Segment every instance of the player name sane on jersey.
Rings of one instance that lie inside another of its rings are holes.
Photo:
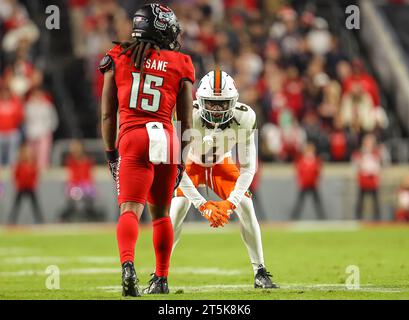
[[[148,69],[160,71],[167,72],[167,69],[168,61],[157,60],[153,59],[154,60],[148,59],[147,59],[145,63],[145,68]]]

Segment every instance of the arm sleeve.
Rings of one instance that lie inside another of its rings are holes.
[[[245,143],[240,143],[237,145],[238,149],[238,157],[240,164],[240,175],[237,180],[234,189],[229,196],[227,200],[237,207],[240,203],[245,193],[249,188],[255,175],[257,162],[256,154],[255,135],[254,130],[249,136]]]
[[[179,186],[184,194],[193,204],[197,209],[203,204],[206,202],[206,199],[202,196],[194,185],[193,183],[186,172],[184,172],[182,179]]]

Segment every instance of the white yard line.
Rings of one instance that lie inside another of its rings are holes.
[[[0,247],[0,257],[3,256],[17,255],[28,254],[38,253],[40,250],[34,248],[24,247]]]
[[[99,256],[78,256],[72,257],[50,256],[19,256],[17,257],[12,257],[8,258],[0,259],[0,264],[47,264],[70,263],[93,263],[98,264],[115,263],[119,263],[119,257]]]
[[[371,284],[362,285],[360,289],[352,290],[348,290],[344,284],[314,284],[291,283],[287,284],[280,284],[282,290],[311,291],[332,291],[371,292],[392,293],[409,292],[409,289],[386,286],[379,286]],[[207,275],[234,276],[251,274],[249,270],[231,269],[209,268],[185,267],[177,267],[172,269],[172,274],[180,274]],[[232,285],[226,284],[220,284],[216,285],[186,286],[171,286],[171,292],[182,290],[186,293],[193,292],[217,292],[240,290],[253,290],[253,285],[249,284],[236,284]],[[120,275],[120,268],[73,268],[60,270],[61,275],[82,275],[105,274],[115,274]],[[0,272],[0,277],[20,277],[33,276],[46,277],[45,269],[29,269],[25,270]],[[95,289],[107,292],[121,292],[121,286],[100,286]],[[86,257],[94,261],[99,259],[111,261],[112,257]],[[139,268],[137,273],[149,273],[154,270],[150,268]],[[54,259],[62,257],[47,257],[50,259]],[[36,257],[27,257],[37,261]]]
[[[338,231],[358,231],[361,227],[359,222],[355,221],[319,221],[321,222],[313,221],[303,221],[299,222],[294,222],[288,225],[288,231],[293,232],[317,232]]]
[[[205,268],[185,267],[180,268],[173,268],[172,271],[173,274],[184,274],[207,275],[233,276],[247,274],[245,270],[224,269],[214,268]],[[60,275],[76,275],[99,274],[120,274],[121,272],[120,268],[116,267],[117,268],[74,268],[66,269],[60,268]],[[28,269],[29,270],[9,271],[0,272],[0,277],[8,277],[33,276],[45,276],[45,270],[37,269],[38,270]],[[138,268],[137,273],[150,273],[154,271],[153,268]]]
[[[0,235],[7,236],[8,232],[19,234],[40,234],[46,236],[57,236],[74,235],[96,233],[107,233],[114,232],[115,228],[115,223],[111,223],[91,224],[84,223],[82,224],[55,224],[33,225],[26,225],[14,227],[0,227]],[[277,221],[261,222],[261,228],[293,232],[310,232],[333,231],[355,231],[361,229],[362,223],[352,220],[334,220],[320,221],[312,220],[308,221],[291,222],[287,221]],[[205,219],[192,222],[183,223],[183,233],[192,234],[225,233],[236,232],[240,229],[238,221],[229,223],[223,228],[214,229],[209,226]],[[151,230],[151,226],[147,224],[141,227],[146,230]]]
[[[345,285],[337,284],[284,284],[280,287],[285,290],[310,291],[335,291],[358,292],[373,292],[392,293],[409,292],[409,289],[396,288],[392,287],[381,287],[373,285],[367,285],[363,286],[359,289],[351,290],[346,288]],[[244,291],[251,290],[255,290],[253,286],[248,284],[226,285],[219,285],[186,286],[170,286],[171,292],[172,293],[182,289],[184,293],[197,292],[225,292],[237,290]],[[121,286],[100,286],[95,289],[106,292],[121,292]],[[274,290],[271,292],[281,292]]]

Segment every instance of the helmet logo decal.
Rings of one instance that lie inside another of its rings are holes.
[[[155,16],[154,26],[158,29],[164,31],[165,31],[168,25],[176,22],[176,17],[172,10],[166,6],[163,5],[153,4],[150,6],[152,7],[152,11]]]

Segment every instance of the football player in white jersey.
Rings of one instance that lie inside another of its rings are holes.
[[[220,227],[227,223],[230,216],[233,212],[237,213],[241,226],[241,235],[247,249],[254,272],[254,288],[279,288],[276,284],[271,281],[271,274],[265,269],[260,228],[256,216],[249,188],[256,170],[257,154],[255,142],[256,114],[249,106],[238,102],[239,94],[235,86],[233,78],[221,70],[216,70],[210,72],[201,79],[196,95],[197,99],[194,103],[192,139],[191,147],[187,159],[185,172],[171,204],[170,215],[174,230],[174,249],[180,239],[182,224],[192,203],[210,223],[212,227]],[[223,201],[207,201],[196,189],[202,185],[212,189]],[[232,158],[232,149],[237,145],[239,168]]]

